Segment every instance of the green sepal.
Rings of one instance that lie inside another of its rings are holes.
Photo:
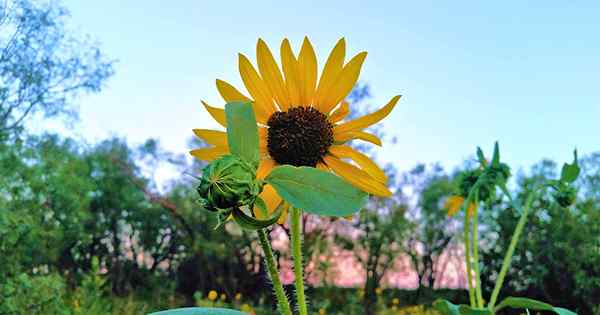
[[[148,315],[243,315],[246,314],[236,310],[220,308],[215,308],[193,307],[187,308],[180,308],[151,313]]]
[[[480,165],[484,167],[487,167],[487,160],[486,160],[483,152],[481,148],[479,147],[477,147],[477,155]]]
[[[253,166],[255,170],[258,168],[259,160],[259,144],[258,129],[254,112],[251,103],[236,102],[226,103],[225,110],[227,125],[227,134],[228,146],[231,153],[239,157]]]
[[[491,165],[493,167],[500,167],[500,158],[499,143],[496,141],[494,146],[494,150]]]
[[[560,315],[577,315],[577,313],[570,311],[570,310],[558,307],[553,307],[552,305],[539,301],[527,298],[515,297],[507,297],[494,308],[494,312],[497,312],[501,309],[507,307],[522,309],[541,310],[552,311]]]
[[[247,230],[257,230],[265,228],[272,225],[276,223],[281,216],[283,207],[281,205],[271,218],[264,220],[260,220],[247,215],[243,211],[239,209],[234,209],[232,213],[234,221],[237,223],[243,228]]]
[[[567,183],[571,183],[575,181],[578,177],[580,173],[580,168],[578,164],[578,159],[577,150],[575,150],[574,153],[574,158],[573,163],[569,164],[565,162],[562,168],[560,181]]]
[[[219,210],[216,214],[217,219],[217,223],[214,228],[214,230],[216,230],[222,226],[227,222],[227,218],[231,215],[231,210]]]
[[[353,186],[336,175],[313,167],[296,167],[287,165],[283,165],[273,169],[267,177],[265,181],[274,187],[274,188],[281,197],[292,206],[313,214],[329,216],[341,217],[350,215],[359,211],[368,199],[368,194]]]

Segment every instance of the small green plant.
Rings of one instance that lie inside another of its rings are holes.
[[[546,181],[533,188],[524,198],[524,202],[520,203],[508,190],[506,184],[510,176],[510,167],[500,161],[500,149],[496,142],[491,162],[486,159],[481,148],[476,149],[479,165],[477,169],[465,172],[460,179],[458,195],[451,197],[448,202],[448,212],[451,216],[459,210],[465,211],[464,234],[465,255],[467,271],[469,297],[470,305],[456,305],[446,300],[440,299],[434,302],[435,308],[445,315],[492,315],[505,308],[513,308],[531,310],[551,311],[561,315],[576,314],[572,311],[532,299],[519,297],[508,297],[499,302],[497,300],[506,275],[509,269],[514,252],[534,202],[541,197],[542,188],[552,188],[553,196],[557,203],[564,207],[572,205],[576,200],[577,192],[572,183],[579,177],[580,169],[576,150],[574,154],[574,159],[571,164],[565,163],[559,179]],[[491,295],[487,304],[482,293],[480,276],[478,230],[478,210],[481,203],[488,204],[494,201],[498,190],[507,198],[513,208],[520,213],[520,218],[514,231]]]

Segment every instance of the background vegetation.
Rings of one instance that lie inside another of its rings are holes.
[[[65,29],[66,10],[55,3],[44,5],[26,0],[14,0],[0,6],[0,314],[144,314],[151,311],[189,305],[226,305],[258,314],[273,314],[274,305],[255,235],[230,224],[216,231],[213,216],[197,209],[194,177],[183,174],[199,174],[202,164],[162,150],[158,142],[151,139],[136,148],[116,137],[90,145],[52,133],[30,134],[26,127],[47,118],[75,121],[78,113],[74,105],[79,95],[100,91],[113,72],[111,60],[94,44]],[[309,293],[314,311],[323,314],[411,314],[427,312],[425,307],[405,307],[430,304],[436,296],[459,302],[467,300],[466,291],[440,288],[441,279],[448,275],[440,255],[454,253],[460,244],[461,217],[448,218],[443,208],[444,200],[455,192],[455,179],[462,169],[447,171],[437,165],[417,165],[410,172],[400,173],[391,164],[386,167],[396,194],[388,200],[373,199],[353,220],[305,218],[306,236],[305,256],[309,261],[308,278],[315,279]],[[580,195],[576,205],[568,210],[557,205],[550,196],[535,206],[536,210],[527,226],[503,292],[507,295],[525,295],[588,314],[600,314],[600,152],[582,158],[584,174],[578,181]],[[488,297],[518,216],[506,202],[499,200],[483,212],[481,225],[484,292]],[[335,268],[335,250],[345,250],[365,271],[359,288],[338,288],[333,281],[345,273]],[[556,175],[556,162],[543,160],[528,171],[517,172],[512,188],[522,195],[539,179]],[[402,290],[386,287],[386,274],[412,269],[418,277],[416,290]],[[160,190],[153,172],[166,165],[183,175]],[[349,99],[354,103],[368,101],[369,89],[365,85],[357,87]],[[285,239],[287,225],[274,228],[270,236]],[[290,259],[286,251],[278,251],[281,264]],[[461,169],[469,168],[469,160]]]

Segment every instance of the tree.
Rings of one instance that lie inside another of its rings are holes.
[[[353,252],[355,257],[365,271],[364,300],[365,314],[374,314],[377,296],[376,291],[380,286],[382,280],[389,271],[396,269],[397,258],[406,251],[404,245],[409,229],[410,224],[405,217],[406,205],[401,203],[395,198],[384,199],[378,198],[372,198],[366,207],[360,211],[359,216],[350,223],[356,233],[348,235],[337,235],[337,242]]]
[[[52,1],[44,4],[27,0],[9,0],[0,2],[0,139],[20,131],[28,117],[37,113],[47,117],[77,117],[72,105],[73,98],[82,92],[98,92],[107,78],[113,74],[112,61],[108,61],[97,47],[88,40],[79,38],[69,33],[65,27],[65,21],[68,16],[68,10]]]
[[[451,178],[446,174],[441,166],[435,165],[429,168],[421,164],[403,176],[400,187],[404,191],[411,192],[406,197],[415,205],[408,213],[413,227],[407,242],[407,253],[417,274],[418,288],[415,299],[418,299],[423,286],[434,288],[437,278],[443,276],[440,268],[442,255],[450,245],[457,230],[456,224],[447,218],[447,212],[444,208],[444,200],[454,192],[454,185]]]

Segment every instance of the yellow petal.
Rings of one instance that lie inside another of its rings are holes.
[[[281,225],[283,225],[287,220],[288,215],[289,205],[286,203],[283,207],[282,213],[277,223]]]
[[[343,101],[339,107],[334,110],[331,114],[329,118],[330,123],[335,123],[340,121],[344,119],[349,113],[350,112],[349,103],[345,101]]]
[[[202,103],[205,108],[209,113],[218,123],[224,127],[226,127],[227,126],[226,121],[226,117],[224,109],[219,108],[208,105],[206,102],[202,101]]]
[[[331,155],[325,155],[324,160],[325,164],[333,170],[337,174],[356,187],[370,194],[384,197],[388,197],[392,195],[392,192],[383,184],[377,181],[364,171],[353,165],[345,162]]]
[[[284,39],[281,45],[280,53],[281,55],[282,67],[285,77],[286,88],[287,90],[290,103],[290,107],[293,106],[300,106],[300,78],[299,78],[297,61],[294,55],[289,42],[287,39]],[[282,108],[282,110],[286,110],[288,108]]]
[[[266,85],[248,59],[243,54],[239,54],[239,71],[246,88],[251,95],[255,102],[255,111],[257,114],[257,121],[259,117],[266,122],[266,121],[272,113],[276,111],[276,108],[273,102],[272,96]]]
[[[259,39],[257,45],[257,58],[259,71],[267,87],[276,100],[280,107],[285,108],[289,108],[289,101],[286,90],[284,80],[277,64],[271,52],[265,42],[261,39]]]
[[[313,97],[315,92],[317,76],[317,59],[313,47],[307,37],[305,37],[298,57],[298,70],[300,78],[300,104],[306,106],[312,105]]]
[[[378,137],[373,134],[367,132],[361,131],[349,131],[339,134],[334,132],[334,141],[338,143],[344,143],[351,140],[358,139],[366,141],[380,146],[382,145],[381,141]]]
[[[267,147],[268,143],[267,140],[267,132],[268,132],[267,128],[261,127],[258,128],[259,140],[259,149],[261,152],[262,153],[260,154],[265,153],[268,151]]]
[[[225,132],[213,130],[203,129],[192,129],[195,135],[203,140],[208,144],[215,146],[221,146],[225,147],[228,146],[227,137],[227,133]]]
[[[330,169],[322,162],[318,162],[316,167],[321,170],[328,171],[330,171]]]
[[[329,152],[333,155],[339,158],[348,158],[352,160],[361,167],[360,168],[366,172],[372,177],[378,181],[383,184],[387,184],[387,177],[383,171],[367,156],[359,152],[348,146],[344,145],[339,145],[330,147]]]
[[[251,102],[252,100],[241,93],[235,87],[228,83],[222,80],[217,79],[216,82],[217,89],[223,99],[227,102],[233,102],[237,101],[244,102]]]
[[[330,54],[323,69],[321,77],[318,84],[314,105],[317,109],[322,110],[323,102],[328,95],[328,91],[338,77],[343,67],[345,55],[345,39],[341,38],[337,43]]]
[[[361,52],[351,59],[339,74],[337,78],[327,93],[327,97],[325,97],[319,107],[322,112],[327,113],[332,109],[348,95],[356,83],[358,79],[362,65],[367,55],[367,52]]]
[[[341,124],[334,127],[334,134],[341,134],[350,131],[360,130],[372,125],[378,122],[387,116],[393,109],[396,104],[400,98],[398,94],[389,101],[384,107],[373,113],[364,116],[354,120]]]
[[[282,199],[277,193],[273,187],[269,185],[264,185],[263,190],[259,196],[264,200],[268,210],[269,214],[272,214],[282,201]],[[261,212],[255,206],[254,211],[255,216],[260,219],[265,219],[261,214]]]
[[[256,175],[257,179],[264,179],[271,171],[276,165],[275,161],[271,159],[262,159],[260,163],[258,168],[256,172]]]
[[[215,147],[195,149],[190,151],[190,154],[195,157],[201,160],[206,161],[211,161],[221,156],[229,153],[229,148],[227,147],[217,146]]]

